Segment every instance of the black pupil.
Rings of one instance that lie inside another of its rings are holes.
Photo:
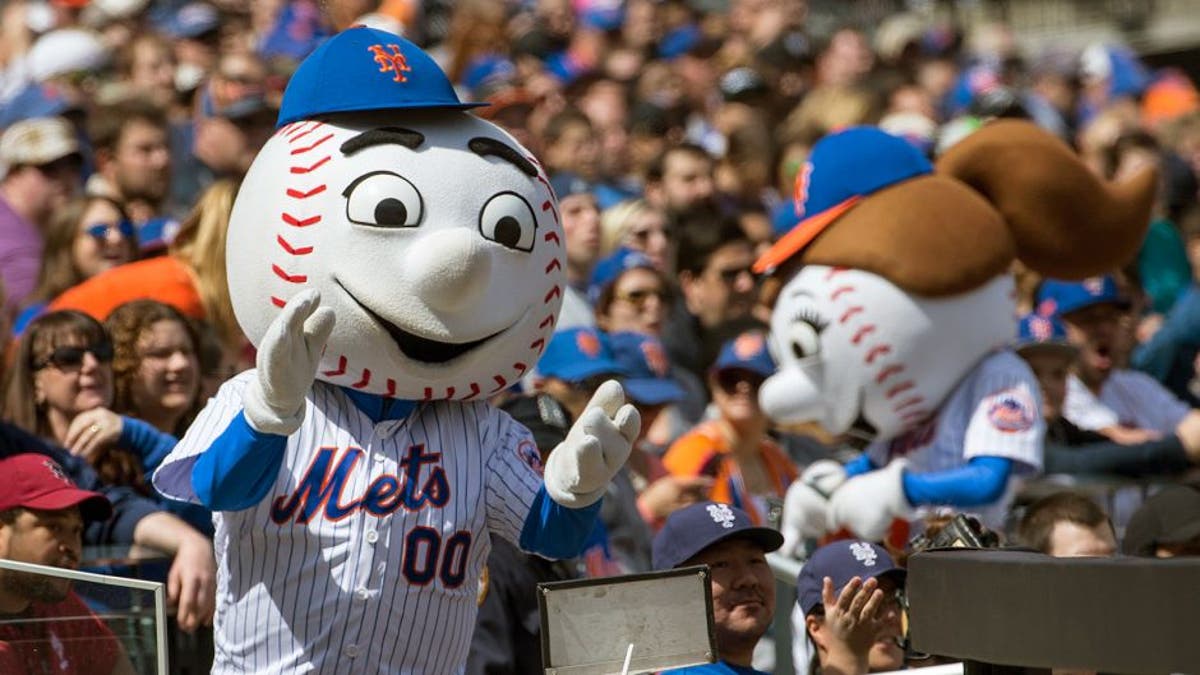
[[[406,223],[407,219],[407,210],[404,204],[400,200],[393,198],[385,198],[377,204],[374,214],[375,218],[375,222],[381,225],[402,225]]]
[[[495,228],[495,240],[501,244],[510,247],[515,247],[519,244],[521,237],[521,227],[517,219],[511,216],[505,216],[498,221]]]
[[[802,359],[806,356],[804,348],[797,342],[792,342],[792,345],[791,345],[794,356],[798,359]]]

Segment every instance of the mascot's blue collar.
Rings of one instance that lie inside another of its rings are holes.
[[[375,424],[387,420],[405,419],[416,407],[416,402],[414,401],[385,397],[351,389],[346,387],[340,387],[360,411],[369,417]]]

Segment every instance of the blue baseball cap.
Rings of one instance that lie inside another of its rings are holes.
[[[717,358],[712,367],[712,372],[737,369],[749,371],[765,377],[771,376],[776,370],[776,365],[768,350],[766,337],[762,331],[747,331],[728,341],[722,347]]]
[[[803,249],[830,225],[865,197],[908,179],[931,174],[934,169],[928,158],[909,142],[875,127],[859,126],[826,136],[815,144],[805,165],[796,176],[794,201],[800,221],[755,262],[755,273],[769,272]]]
[[[174,240],[180,230],[181,224],[178,220],[170,217],[163,216],[150,219],[137,227],[136,236],[139,253],[144,254],[156,253],[166,249]]]
[[[1129,301],[1119,292],[1115,279],[1111,274],[1086,279],[1078,282],[1052,279],[1045,279],[1037,290],[1035,302],[1036,312],[1042,315],[1058,317],[1099,304],[1112,304],[1122,308],[1129,307]]]
[[[30,83],[0,108],[0,129],[6,128],[19,121],[32,118],[60,116],[68,112],[81,109],[79,105],[67,99],[58,87],[51,83]]]
[[[574,172],[557,172],[550,176],[550,185],[559,201],[570,196],[582,194],[592,194],[594,186],[591,182],[587,180],[575,173]]]
[[[605,288],[611,284],[626,270],[640,268],[655,270],[653,262],[642,252],[624,247],[620,247],[609,256],[600,260],[593,269],[588,291],[589,297],[594,304]]]
[[[198,37],[217,29],[220,24],[220,15],[216,8],[209,4],[201,2],[192,2],[182,7],[169,18],[163,27],[164,32],[175,38],[189,39]]]
[[[1072,356],[1077,352],[1077,348],[1068,341],[1066,331],[1060,319],[1054,315],[1046,316],[1036,313],[1028,313],[1019,320],[1017,338],[1013,345],[1013,349],[1019,353],[1026,353],[1040,350],[1061,352],[1065,356]]]
[[[332,113],[375,110],[410,109],[470,109],[487,103],[461,103],[448,78],[432,58],[413,43],[395,34],[362,26],[347,29],[327,40],[303,61],[291,79],[284,93],[277,126]]]
[[[746,538],[757,544],[766,552],[773,552],[783,545],[783,536],[776,529],[753,525],[748,514],[735,506],[708,501],[689,505],[670,514],[652,542],[652,565],[655,570],[666,570],[679,567],[708,547],[733,538]]]
[[[634,402],[646,405],[660,405],[680,401],[685,397],[685,392],[681,385],[670,376],[670,361],[665,348],[659,338],[635,332],[618,332],[610,336],[614,358],[627,375],[621,382],[627,394]]]
[[[623,370],[613,356],[608,337],[600,331],[590,327],[578,327],[555,332],[548,343],[536,367],[536,374],[543,377],[551,377],[570,382],[579,382],[598,375],[608,375],[619,376],[623,374]]]
[[[799,605],[806,616],[815,608],[823,604],[822,597],[823,577],[830,577],[833,583],[835,597],[856,576],[864,581],[869,578],[891,577],[898,585],[903,585],[906,579],[906,571],[896,565],[891,557],[881,545],[865,541],[839,540],[821,547],[806,561],[799,574],[797,582],[797,593]]]

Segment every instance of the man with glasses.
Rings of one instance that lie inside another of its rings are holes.
[[[75,129],[65,119],[56,117],[26,119],[9,127],[0,138],[0,275],[7,290],[7,302],[4,311],[9,318],[34,290],[42,260],[43,230],[52,214],[78,192],[81,182],[82,161]]]
[[[803,566],[797,581],[798,604],[803,616],[803,632],[811,645],[812,657],[808,673],[828,672],[851,675],[898,670],[905,668],[904,627],[902,594],[907,572],[896,565],[883,547],[866,541],[840,540],[818,549]],[[794,654],[793,661],[800,664],[799,654]]]
[[[712,209],[701,209],[678,217],[676,230],[679,234],[677,275],[682,301],[674,306],[663,334],[672,361],[702,378],[724,340],[755,323],[752,312],[758,297],[758,285],[751,269],[754,258],[754,249],[735,219],[723,215]]]

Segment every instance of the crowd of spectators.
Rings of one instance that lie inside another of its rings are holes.
[[[466,99],[490,103],[475,113],[503,127],[538,156],[560,201],[569,285],[557,331],[533,373],[495,402],[532,429],[543,455],[559,443],[603,379],[619,378],[645,423],[629,463],[612,483],[587,551],[577,560],[550,563],[494,541],[469,671],[530,673],[537,665],[536,582],[641,572],[734,555],[742,587],[763,606],[729,605],[739,629],[717,632],[731,672],[743,672],[775,609],[773,579],[761,573],[788,486],[812,461],[853,459],[856,439],[831,437],[819,429],[777,429],[758,406],[757,389],[774,370],[766,329],[768,311],[751,263],[796,221],[793,187],[814,142],[851,125],[878,125],[934,157],[993,117],[1027,117],[1063,139],[1100,176],[1120,179],[1148,163],[1159,167],[1161,182],[1149,235],[1132,264],[1083,283],[1044,279],[1016,268],[1023,317],[1012,346],[1038,376],[1047,428],[1044,469],[1062,484],[1104,489],[1104,509],[1077,492],[1043,499],[1033,490],[1017,503],[1004,538],[1055,555],[1179,555],[1200,553],[1200,500],[1185,478],[1200,462],[1200,210],[1200,94],[1183,72],[1151,69],[1117,43],[1028,53],[1002,21],[962,27],[899,3],[880,24],[813,28],[804,0],[329,0],[211,0],[10,0],[0,10],[0,339],[7,346],[0,411],[0,458],[33,452],[112,505],[71,521],[86,545],[141,543],[172,556],[167,586],[179,627],[190,632],[212,622],[215,569],[210,513],[158,496],[148,478],[222,380],[253,365],[253,353],[234,319],[225,276],[225,231],[239,181],[271,132],[288,75],[326,37],[357,22],[400,33],[430,50]],[[859,672],[901,664],[902,550],[856,541],[812,558],[800,582],[798,635],[808,636],[815,671]],[[26,504],[0,498],[0,532],[36,528]],[[731,507],[741,538],[704,535],[721,505]],[[721,574],[714,574],[714,610],[721,621]],[[72,541],[66,567],[86,562]],[[854,566],[866,559],[881,561],[865,575]]]

